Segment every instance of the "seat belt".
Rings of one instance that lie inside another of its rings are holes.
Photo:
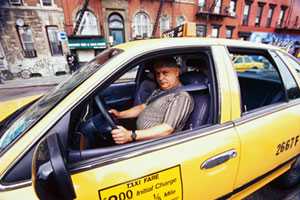
[[[183,86],[181,86],[177,88],[175,88],[165,91],[162,93],[158,95],[152,97],[145,103],[149,104],[162,97],[173,93],[186,92],[203,91],[208,90],[208,86],[206,84],[202,83],[202,84],[197,83],[195,84],[191,84]]]

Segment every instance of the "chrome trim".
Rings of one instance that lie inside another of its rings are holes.
[[[300,99],[295,99],[297,100],[292,100],[288,102],[284,102],[276,104],[269,105],[265,107],[263,107],[249,111],[248,113],[243,113],[242,117],[238,119],[233,121],[236,126],[239,125],[241,125],[250,121],[252,121],[266,116],[273,113],[282,111],[283,110],[296,106],[299,106],[300,104]]]
[[[32,185],[32,181],[30,180],[26,181],[13,184],[6,185],[0,184],[0,192],[3,192],[4,191],[17,189],[22,187],[26,187],[27,186]]]

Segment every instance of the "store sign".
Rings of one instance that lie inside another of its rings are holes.
[[[107,48],[106,41],[104,38],[81,38],[77,37],[79,38],[69,38],[68,43],[69,48],[72,49],[102,49]]]

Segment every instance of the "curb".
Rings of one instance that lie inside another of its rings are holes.
[[[48,84],[42,84],[26,85],[11,85],[7,84],[7,85],[4,84],[0,84],[0,90],[3,89],[15,89],[26,88],[41,87],[46,87],[55,86],[59,84],[60,83],[50,83]]]

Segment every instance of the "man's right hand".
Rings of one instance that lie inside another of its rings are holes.
[[[115,109],[110,109],[108,112],[116,117],[116,118],[120,118],[120,112]]]

